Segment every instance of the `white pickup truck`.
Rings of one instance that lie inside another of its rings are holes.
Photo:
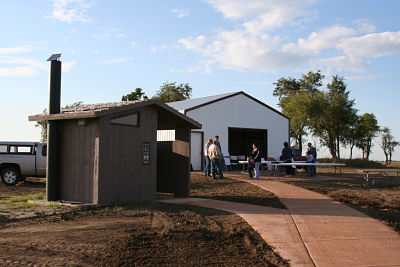
[[[45,177],[46,173],[46,165],[47,145],[46,143],[30,142],[0,142],[0,176],[3,183],[10,186],[15,184],[27,177]]]

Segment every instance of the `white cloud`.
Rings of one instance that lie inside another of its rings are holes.
[[[115,58],[107,60],[104,61],[105,64],[109,64],[122,63],[128,62],[133,60],[133,58],[131,57],[117,57],[119,58]]]
[[[362,72],[364,71],[372,64],[368,61],[366,61],[359,58],[353,58],[342,55],[340,56],[326,58],[322,58],[312,59],[311,61],[311,65],[315,66],[320,69],[326,69],[327,73],[332,73],[334,69],[335,70],[341,71]]]
[[[280,27],[302,27],[301,23],[308,23],[315,14],[307,8],[317,0],[291,0],[285,1],[263,0],[204,0],[220,12],[227,18],[237,21],[236,28],[229,30],[219,29],[214,36],[199,35],[182,38],[177,41],[179,48],[199,53],[202,58],[198,66],[190,66],[188,72],[199,71],[203,69],[202,62],[207,61],[209,70],[214,65],[224,68],[242,71],[273,72],[280,69],[319,69],[329,72],[342,71],[363,72],[372,64],[371,59],[400,53],[400,32],[390,32],[374,33],[376,27],[364,19],[355,20],[348,25],[334,25],[316,30],[305,37],[294,40],[288,40],[289,36],[282,36],[272,31]]]
[[[131,44],[131,48],[133,48],[133,49],[137,47],[139,44],[139,42],[137,41],[132,41]]]
[[[36,69],[29,67],[12,67],[10,68],[0,68],[0,77],[15,76],[33,76],[38,74],[38,72]]]
[[[236,1],[228,0],[206,0],[204,1],[210,4],[227,18],[236,19],[251,19],[243,24],[249,31],[254,33],[266,30],[270,30],[282,26],[286,23],[293,21],[299,17],[307,14],[304,9],[315,2],[317,0],[288,0],[284,1],[268,0],[234,0]]]
[[[348,76],[347,75],[346,80],[352,81],[350,80],[372,80],[381,78],[386,76],[388,75],[382,74],[373,74],[371,75],[362,75],[352,76]]]
[[[200,35],[200,36],[184,38],[182,38],[177,42],[180,43],[186,49],[190,50],[194,50],[199,51],[203,49],[207,41],[207,37],[203,35]]]
[[[384,32],[380,33],[373,33],[362,36],[350,38],[341,42],[338,48],[342,49],[345,54],[355,57],[377,58],[390,55],[399,54],[400,52],[400,32]]]
[[[62,72],[70,72],[72,68],[73,68],[76,63],[75,61],[71,61],[69,62],[63,62],[62,65]]]
[[[354,23],[356,26],[356,27],[360,33],[371,33],[376,31],[377,29],[375,25],[371,24],[365,19],[357,19],[359,20],[355,20]]]
[[[159,45],[161,46],[150,46],[149,49],[151,53],[156,53],[160,51],[168,49],[168,46],[164,45]]]
[[[45,18],[50,18],[58,20],[62,22],[72,23],[73,22],[88,22],[91,20],[87,14],[87,10],[93,5],[93,1],[81,0],[53,0],[53,10],[51,11],[51,15],[45,16]]]
[[[0,63],[6,64],[21,65],[26,65],[33,68],[37,69],[48,70],[48,66],[47,62],[37,60],[37,59],[21,57],[1,57],[0,59]]]
[[[122,30],[124,29],[116,28],[109,28],[111,29],[106,29],[104,33],[94,34],[93,35],[94,38],[103,39],[121,38],[123,38],[127,36],[127,34]]]
[[[28,52],[34,49],[32,48],[34,47],[27,45],[25,46],[11,47],[1,48],[0,46],[0,55],[9,54],[13,54],[17,53]]]
[[[324,28],[317,32],[312,32],[307,39],[300,38],[297,43],[288,43],[283,46],[283,50],[294,53],[307,54],[318,54],[324,49],[335,48],[339,42],[350,36],[356,35],[356,30],[351,28],[337,25],[325,28]]]
[[[177,16],[177,18],[183,18],[189,15],[189,10],[187,9],[181,9],[173,8],[175,9],[171,9],[171,12]]]

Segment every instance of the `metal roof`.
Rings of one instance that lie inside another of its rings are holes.
[[[288,119],[290,118],[288,117],[281,112],[277,110],[257,99],[253,97],[242,91],[237,91],[239,92],[235,92],[217,95],[199,98],[190,99],[182,101],[173,102],[167,103],[166,104],[175,109],[176,109],[185,114],[189,111],[208,105],[237,95],[243,95],[258,103],[263,106],[280,115]]]
[[[180,101],[173,102],[167,103],[166,104],[182,112],[188,109],[198,106],[203,105],[210,102],[213,102],[222,98],[225,98],[238,93],[239,92],[232,92],[230,93],[222,94],[211,96],[206,97],[196,98]]]

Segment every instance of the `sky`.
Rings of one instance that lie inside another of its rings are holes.
[[[62,52],[62,106],[80,101],[86,104],[120,101],[121,97],[138,87],[142,88],[149,97],[153,96],[164,82],[189,83],[193,89],[192,98],[238,91],[243,91],[279,110],[278,99],[272,95],[275,81],[282,77],[300,78],[306,72],[320,70],[326,77],[325,84],[335,75],[343,76],[359,114],[372,113],[377,117],[380,126],[390,128],[395,138],[400,141],[400,128],[395,107],[399,105],[400,93],[398,89],[400,73],[400,1],[396,0],[158,0],[143,1],[125,0],[0,0],[0,91],[1,97],[0,120],[0,140],[35,141],[40,140],[40,129],[26,117],[42,112],[48,105],[49,55]],[[380,161],[384,156],[377,137],[371,158]],[[400,148],[394,153],[394,159],[400,159]],[[317,146],[321,154],[327,154],[327,149]],[[355,156],[360,157],[360,151],[355,151]]]

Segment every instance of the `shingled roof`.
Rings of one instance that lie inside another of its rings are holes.
[[[155,100],[146,100],[144,101],[132,101],[116,102],[93,104],[88,104],[82,105],[66,108],[61,109],[61,112],[57,114],[49,114],[45,113],[33,115],[28,117],[29,121],[59,120],[91,118],[100,117],[112,114],[131,110],[148,106],[156,106],[170,113],[171,113],[184,120],[196,128],[202,128],[200,123],[181,113],[175,109],[159,101]]]

